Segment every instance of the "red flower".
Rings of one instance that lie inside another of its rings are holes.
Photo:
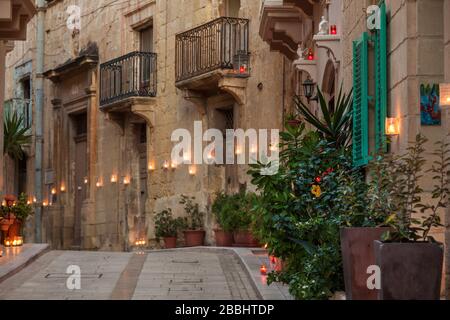
[[[316,177],[315,181],[317,182],[315,183],[321,183],[322,179],[321,177]]]

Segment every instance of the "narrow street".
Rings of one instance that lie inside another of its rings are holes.
[[[190,250],[157,252],[125,253],[66,251],[49,251],[18,273],[1,283],[0,288],[0,300],[7,299],[56,300],[103,300],[107,299],[126,300],[194,300],[198,299],[207,300],[223,300],[260,299],[238,259],[230,252],[218,250],[211,250],[194,249]],[[68,266],[79,266],[81,273],[81,287],[78,291],[68,289],[67,284],[70,274],[66,273]]]

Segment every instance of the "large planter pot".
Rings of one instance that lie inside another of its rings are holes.
[[[375,240],[380,240],[383,233],[389,230],[389,228],[342,228],[340,232],[341,249],[342,253],[344,275],[346,294],[347,300],[378,300],[378,292],[375,290],[370,290],[367,286],[367,280],[368,276],[367,271],[368,267],[376,264],[373,244]]]
[[[381,272],[381,289],[378,296],[379,300],[440,300],[441,286],[443,264],[443,249],[441,245],[430,243],[384,243],[380,241],[375,241],[374,245],[375,249],[376,263],[380,268]]]
[[[8,237],[11,238],[21,236],[22,222],[22,220],[16,218],[9,228],[8,233]]]
[[[260,247],[260,244],[258,240],[256,240],[250,231],[235,231],[233,234],[234,243],[233,246],[236,247]]]
[[[205,231],[201,230],[186,230],[188,231],[184,231],[185,243],[186,246],[188,247],[203,246],[206,233]]]
[[[0,231],[2,231],[7,232],[12,224],[13,224],[15,219],[11,219],[12,218],[8,219],[4,219],[0,220]]]
[[[164,243],[165,249],[171,249],[176,248],[177,242],[177,237],[164,237]]]
[[[233,233],[220,230],[217,229],[213,231],[215,232],[216,246],[223,247],[231,247],[233,244]]]

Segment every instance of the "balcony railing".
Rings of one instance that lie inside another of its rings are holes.
[[[236,18],[222,17],[198,27],[180,34],[176,35],[176,82],[185,80],[219,69],[240,69],[236,65],[241,57],[246,57],[248,62],[249,50],[249,20]]]
[[[123,100],[130,97],[155,97],[157,93],[157,56],[155,53],[141,52],[133,52],[126,55],[102,64],[100,67],[100,107]]]

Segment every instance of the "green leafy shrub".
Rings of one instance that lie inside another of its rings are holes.
[[[341,226],[359,224],[369,226],[374,226],[384,220],[373,216],[367,210],[369,205],[367,195],[370,186],[365,182],[363,173],[351,167],[351,156],[349,148],[338,147],[318,132],[307,132],[303,124],[295,128],[287,127],[286,131],[281,133],[280,154],[280,169],[276,175],[270,176],[261,175],[262,164],[252,165],[249,173],[252,177],[252,183],[256,185],[260,194],[253,211],[256,236],[268,245],[269,253],[286,261],[286,267],[280,272],[270,274],[267,282],[280,281],[289,285],[290,291],[297,299],[328,299],[334,292],[343,290],[344,286],[341,254],[340,249],[340,230]]]
[[[178,231],[184,226],[184,222],[182,218],[173,218],[172,210],[170,208],[155,214],[155,234],[157,238],[172,237],[177,237]]]
[[[425,149],[424,145],[429,141],[419,133],[414,143],[409,146],[406,153],[397,157],[387,156],[380,158],[379,165],[386,173],[382,186],[383,192],[386,194],[383,207],[390,213],[385,223],[393,230],[383,236],[383,241],[396,242],[413,242],[417,241],[436,242],[430,235],[432,228],[441,227],[442,223],[439,214],[439,210],[445,210],[449,204],[448,196],[449,192],[450,155],[449,144],[442,141],[436,143],[436,149],[433,154],[434,160],[430,169],[425,172],[430,173],[434,182],[432,193],[433,204],[421,202],[423,190],[420,185],[420,180],[423,176],[426,159],[424,155]],[[421,214],[421,218],[416,217]]]
[[[352,97],[352,91],[347,95],[342,93],[342,86],[335,105],[329,102],[327,103],[319,87],[317,89],[318,93],[319,103],[323,117],[321,119],[311,112],[309,107],[303,103],[299,97],[294,97],[294,102],[299,113],[303,116],[306,121],[316,128],[320,136],[328,141],[333,147],[338,148],[347,147],[351,144],[352,134],[352,106],[353,102]]]
[[[33,212],[33,207],[29,204],[28,203],[27,197],[23,192],[19,197],[15,205],[12,209],[12,211],[16,217],[16,218],[22,220],[20,221],[25,221]]]
[[[205,213],[200,210],[198,203],[194,203],[196,197],[189,197],[181,194],[181,199],[179,203],[183,205],[185,212],[187,216],[185,219],[185,225],[187,229],[192,230],[199,230],[203,229],[204,225],[204,219]]]
[[[252,228],[252,216],[251,211],[256,198],[254,194],[242,192],[235,194],[229,195],[222,192],[217,194],[216,200],[213,202],[212,211],[215,216],[217,221],[223,230],[228,232],[241,231],[246,231]]]

